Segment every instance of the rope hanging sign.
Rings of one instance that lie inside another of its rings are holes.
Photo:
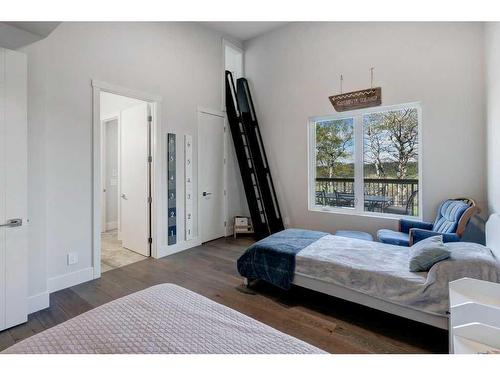
[[[340,112],[357,109],[372,107],[381,105],[382,101],[382,92],[381,87],[373,87],[373,72],[374,68],[370,68],[371,76],[371,88],[347,93],[342,93],[343,77],[341,74],[340,79],[340,94],[331,96],[328,98],[336,111]]]

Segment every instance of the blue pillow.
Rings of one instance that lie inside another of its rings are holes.
[[[450,252],[443,243],[442,236],[438,234],[438,236],[429,237],[414,244],[409,250],[410,259],[409,264],[409,268],[411,272],[418,272],[427,271],[436,263],[450,257]]]

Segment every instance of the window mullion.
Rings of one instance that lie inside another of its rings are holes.
[[[362,115],[359,115],[354,118],[355,151],[355,180],[354,184],[355,202],[355,212],[363,212],[364,208],[364,192],[363,149],[363,135],[364,137]]]

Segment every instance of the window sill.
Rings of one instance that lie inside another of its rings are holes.
[[[359,212],[354,209],[344,208],[331,208],[319,206],[313,206],[309,207],[309,211],[322,213],[333,214],[347,215],[352,216],[365,217],[397,221],[401,219],[409,220],[422,221],[422,218],[413,216],[397,215],[379,213],[369,212]]]

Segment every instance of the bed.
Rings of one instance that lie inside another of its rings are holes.
[[[283,333],[227,307],[174,284],[160,284],[113,301],[96,308],[20,342],[7,349],[2,353],[19,354],[44,354],[48,353],[67,354],[136,354],[151,353],[174,354],[319,354],[324,352],[317,348]]]
[[[410,272],[408,265],[408,248],[364,240],[336,236],[326,233],[293,229],[289,229],[262,240],[251,246],[238,261],[238,270],[248,284],[259,278],[287,290],[292,285],[297,285],[413,320],[448,330],[448,283],[459,278],[468,277],[496,282],[500,282],[500,266],[499,239],[495,238],[500,231],[500,220],[498,215],[492,215],[487,225],[487,235],[488,247],[479,244],[463,242],[446,244],[451,252],[451,257],[434,265],[428,272]]]

